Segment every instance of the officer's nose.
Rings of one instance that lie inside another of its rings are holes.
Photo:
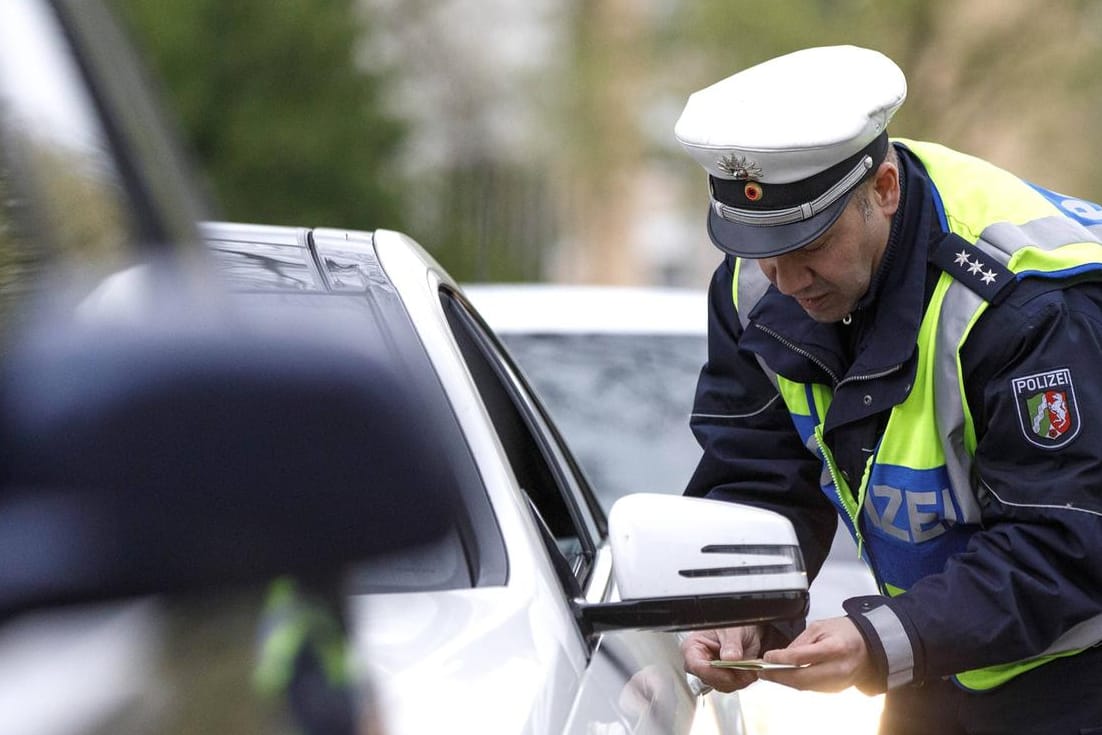
[[[790,296],[798,294],[811,285],[813,280],[811,271],[801,260],[797,255],[786,254],[774,257],[759,259],[757,263],[763,274],[782,293]]]

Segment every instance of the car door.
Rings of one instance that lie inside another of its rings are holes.
[[[564,605],[573,607],[579,598],[589,602],[609,601],[615,595],[611,555],[607,546],[604,515],[564,443],[519,371],[493,335],[459,292],[445,287],[440,294],[447,318],[521,486],[526,491],[532,516],[542,530],[545,550],[558,578]],[[579,628],[577,634],[585,649],[586,666],[579,676],[564,733],[689,733],[699,710],[682,670],[677,645],[672,634],[627,631],[600,635]]]

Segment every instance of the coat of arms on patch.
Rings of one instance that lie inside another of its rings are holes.
[[[1078,434],[1080,422],[1070,370],[1065,367],[1047,372],[1010,379],[1017,402],[1021,428],[1027,440],[1038,446],[1051,449],[1066,445]]]

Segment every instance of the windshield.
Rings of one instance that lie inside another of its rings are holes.
[[[629,492],[682,492],[701,454],[688,427],[697,376],[707,356],[705,335],[661,334],[543,334],[506,333],[499,336],[528,377],[582,467],[606,512],[617,498]]]

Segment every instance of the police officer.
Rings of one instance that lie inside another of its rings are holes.
[[[676,138],[709,175],[708,233],[725,256],[710,282],[709,357],[699,380],[691,426],[705,452],[686,493],[778,510],[793,520],[811,576],[818,571],[841,518],[873,573],[882,595],[845,601],[843,616],[809,623],[803,631],[759,626],[693,633],[682,642],[686,669],[719,690],[732,691],[760,677],[801,689],[833,691],[854,685],[869,693],[887,691],[882,733],[1102,733],[1102,430],[1102,207],[1032,185],[989,163],[935,144],[887,138],[887,124],[906,96],[905,76],[891,60],[874,51],[846,46],[802,50],[756,65],[691,95],[676,127]],[[711,667],[710,660],[758,657],[804,667],[757,674]]]

